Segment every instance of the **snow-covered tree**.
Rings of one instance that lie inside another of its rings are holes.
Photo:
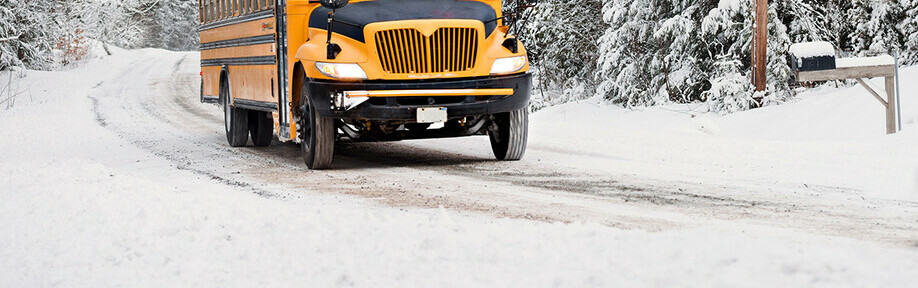
[[[780,101],[788,95],[787,81],[790,74],[784,54],[790,42],[786,27],[778,16],[782,5],[774,5],[769,8],[768,47],[768,89],[766,93],[754,95],[750,83],[750,49],[753,19],[751,1],[607,0],[603,17],[609,26],[600,41],[599,75],[601,79],[599,89],[608,100],[628,106],[647,105],[670,102],[711,101],[716,109],[727,111],[743,110],[756,105]],[[794,22],[802,30],[806,27],[817,27],[815,18]],[[762,98],[763,103],[753,101]]]
[[[854,28],[850,36],[851,43],[849,47],[860,55],[864,55],[869,53],[888,52],[902,49],[904,41],[904,36],[897,26],[899,25],[905,14],[901,4],[900,6],[898,1],[890,0],[853,0],[852,7],[849,11],[849,21],[853,22]]]
[[[820,40],[832,42],[837,49],[846,49],[850,50],[849,37],[853,32],[854,26],[853,22],[848,19],[847,11],[851,9],[853,3],[849,0],[831,0],[821,5],[815,6],[824,11],[824,19],[821,19],[821,22],[826,23],[827,37]]]
[[[520,30],[520,35],[539,75],[540,89],[548,90],[535,94],[540,96],[546,94],[550,97],[554,95],[566,95],[566,99],[576,99],[593,94],[596,83],[595,71],[598,54],[598,38],[602,34],[604,23],[598,15],[602,4],[601,0],[545,0],[533,3],[534,7],[525,12],[525,19],[520,24],[526,25]],[[543,101],[552,102],[556,99],[541,99],[537,97],[534,102],[538,105]],[[529,4],[522,1],[508,1],[509,5]]]
[[[713,56],[710,68],[712,68],[707,74],[711,83],[710,89],[702,93],[702,99],[712,104],[716,110],[730,112],[749,109],[754,102],[752,85],[750,80],[752,29],[753,23],[752,8],[747,1],[742,2],[736,1],[729,2],[725,1],[709,11],[702,21],[702,38],[707,44],[707,53]]]
[[[36,69],[45,69],[78,60],[84,56],[90,39],[127,48],[154,47],[182,50],[193,50],[197,44],[197,2],[193,0],[67,0],[33,1],[0,0],[0,70],[10,66],[23,66]]]
[[[144,47],[162,48],[174,50],[195,50],[198,46],[199,36],[197,31],[198,19],[197,1],[191,0],[161,0],[154,3],[148,14],[147,21],[145,21],[143,37],[141,44]]]
[[[782,11],[778,18],[788,29],[788,34],[791,41],[795,42],[818,41],[829,41],[833,38],[830,26],[834,23],[827,21],[830,8],[839,0],[822,1],[804,0],[786,0],[784,1],[776,1],[770,5],[775,7],[776,11]]]
[[[703,68],[705,59],[696,57],[704,52],[703,44],[698,37],[698,21],[711,1],[701,1],[607,0],[603,8],[603,19],[608,26],[600,40],[599,72],[600,82],[599,91],[608,99],[627,106],[648,105],[671,101],[689,101],[696,100],[706,84]]]
[[[918,0],[904,0],[901,2],[904,13],[904,16],[900,24],[901,29],[903,33],[905,43],[902,55],[905,63],[910,64],[914,64],[918,63]]]
[[[654,84],[651,78],[653,73],[651,67],[654,53],[658,48],[652,39],[658,19],[653,10],[653,0],[612,0],[606,2],[603,12],[603,20],[609,25],[600,40],[599,75],[603,79],[599,88],[606,98],[626,106],[643,105],[654,102],[655,92]]]
[[[150,12],[157,1],[141,0],[74,0],[69,6],[70,24],[74,27],[83,27],[89,37],[114,45],[127,48],[136,48],[142,42],[145,24],[149,21]]]
[[[49,67],[53,64],[52,51],[59,48],[71,38],[63,27],[57,23],[64,17],[58,10],[62,7],[62,1],[28,1],[0,0],[0,71],[10,66],[23,66],[40,69]]]

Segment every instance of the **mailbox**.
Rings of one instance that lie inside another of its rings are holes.
[[[828,42],[805,42],[791,45],[789,52],[790,62],[791,68],[796,71],[810,71],[829,70],[836,69],[836,53],[832,44]]]

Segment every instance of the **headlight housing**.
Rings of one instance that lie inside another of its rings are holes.
[[[490,71],[490,74],[506,74],[516,72],[520,70],[525,66],[526,62],[526,56],[515,56],[513,57],[499,58],[495,60]]]
[[[329,77],[337,79],[355,79],[357,80],[368,79],[363,69],[358,64],[352,63],[330,63],[316,62],[315,66],[321,73]]]

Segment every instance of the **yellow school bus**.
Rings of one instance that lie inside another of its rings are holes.
[[[528,107],[531,85],[527,54],[522,44],[502,22],[501,0],[199,0],[201,53],[201,102],[220,103],[224,111],[227,142],[234,147],[249,145],[268,146],[275,139],[300,143],[306,165],[312,170],[331,167],[336,141],[379,141],[489,135],[494,156],[501,160],[519,160],[525,153],[528,129]]]

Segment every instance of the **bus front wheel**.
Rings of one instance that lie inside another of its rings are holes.
[[[301,97],[303,105],[301,110],[303,114],[301,118],[300,125],[301,144],[304,160],[308,168],[316,170],[330,168],[333,159],[335,140],[335,132],[334,119],[319,116],[316,112],[314,107],[310,102],[306,85],[304,83]]]
[[[528,109],[524,108],[518,110],[492,115],[492,125],[488,132],[493,153],[498,160],[509,161],[521,160],[526,150],[528,134]]]

